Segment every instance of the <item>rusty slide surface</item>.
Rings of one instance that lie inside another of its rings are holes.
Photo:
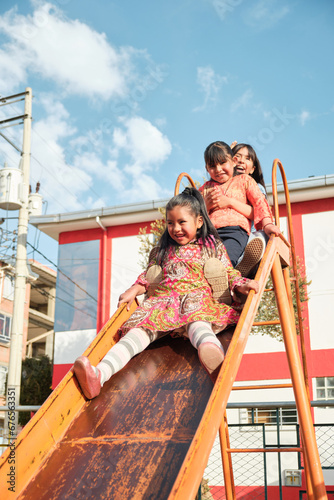
[[[260,282],[260,294],[250,293],[224,363],[214,386],[200,364],[196,351],[187,339],[166,337],[152,344],[105,384],[100,395],[92,401],[85,401],[71,370],[65,377],[18,437],[16,445],[16,493],[7,492],[8,450],[2,455],[0,463],[0,497],[27,499],[80,499],[84,498],[105,499],[191,499],[195,496],[226,406],[227,402],[242,356],[246,342],[273,260],[278,252],[288,260],[288,249],[280,238],[271,238],[257,275]],[[114,315],[85,352],[94,365],[99,362],[117,339],[117,330],[133,311],[136,306],[127,311],[123,305]]]
[[[0,474],[0,498],[48,499],[81,498],[91,497],[97,499],[167,498],[177,475],[206,406],[213,384],[199,363],[197,353],[188,340],[181,338],[172,339],[168,336],[150,345],[148,349],[131,360],[125,368],[105,384],[99,397],[91,401],[85,401],[71,370],[66,376],[18,437],[16,449],[16,494],[8,491],[6,483],[8,470],[8,452],[1,457]],[[130,314],[124,307],[109,322],[86,352],[93,363],[97,363],[110,348],[110,336],[116,338],[117,330]]]

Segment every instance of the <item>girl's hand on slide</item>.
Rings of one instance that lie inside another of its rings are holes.
[[[276,235],[274,236],[279,236],[281,233],[280,228],[274,224],[273,223],[269,223],[265,225],[263,229],[265,233],[269,236],[272,234]]]
[[[248,295],[251,290],[254,290],[256,294],[257,292],[258,294],[259,286],[259,285],[257,281],[253,280],[250,280],[246,283],[244,283],[236,287],[237,291],[238,292],[244,295]]]
[[[123,303],[127,303],[127,310],[129,310],[134,299],[135,299],[136,295],[135,289],[134,291],[133,288],[130,288],[124,292],[119,296],[118,305],[117,307],[120,307]]]

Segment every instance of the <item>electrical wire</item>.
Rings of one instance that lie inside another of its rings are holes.
[[[42,168],[43,169],[47,170],[51,175],[64,189],[68,191],[70,195],[74,198],[76,202],[81,203],[82,208],[86,208],[77,198],[74,194],[67,189],[53,174],[50,170],[47,169],[35,156],[31,154],[31,158],[37,162]],[[67,207],[65,206],[56,198],[48,191],[44,188],[43,189],[46,195],[47,195],[66,212],[67,211]],[[16,163],[16,158],[15,160],[7,153],[5,154],[11,159],[12,163]],[[37,181],[34,177],[35,176],[30,175],[31,178],[34,182],[38,182]]]
[[[64,164],[67,168],[71,169],[71,167],[66,163],[58,152],[54,150],[50,144],[32,127],[32,133],[40,138],[46,145]],[[78,176],[81,180],[94,195],[99,199],[100,195],[92,188],[90,184],[85,181],[80,175],[81,174],[77,174]],[[46,169],[52,176],[53,174],[45,166],[41,164],[42,163],[38,160],[37,160],[35,156],[31,155],[31,156],[41,167]],[[14,110],[16,113],[20,113],[12,103],[8,103]],[[66,188],[58,179],[56,179],[62,186]],[[72,192],[71,195],[75,197],[76,201],[79,201]]]
[[[97,299],[89,293],[71,278],[59,268],[59,266],[52,261],[36,248],[30,243],[27,241],[27,245],[32,248],[32,250],[37,252],[40,255],[48,262],[54,266],[56,270],[72,283],[80,290],[97,303]],[[16,241],[16,236],[14,232],[10,231],[5,231],[6,236],[7,235],[14,236]],[[1,238],[0,245],[0,252],[1,250],[3,235],[4,230],[0,236]],[[5,250],[8,250],[9,247],[4,247]],[[12,247],[12,243],[8,246]],[[97,260],[95,259],[89,259],[92,260]],[[9,241],[7,237],[6,239],[8,241]]]
[[[28,245],[32,248],[51,264],[54,265],[58,272],[60,273],[67,279],[71,282],[77,287],[91,298],[96,302],[97,302],[97,299],[91,295],[79,285],[74,281],[67,275],[55,264],[49,259],[41,252],[35,248],[34,249],[33,245],[28,242],[27,241],[27,245]]]
[[[45,290],[42,289],[36,285],[35,286],[32,282],[31,287],[34,289],[39,293],[44,296],[55,301],[55,300],[63,302],[68,305],[74,309],[79,311],[84,314],[96,320],[96,316],[93,315],[88,313],[87,311],[77,307],[73,304],[63,299],[58,296],[57,297],[57,298]]]
[[[63,161],[63,159],[58,152],[54,150],[50,144],[37,132],[33,129],[33,134],[37,135],[49,148],[56,156]],[[87,187],[97,198],[98,200],[100,197],[100,195],[79,175],[82,181]],[[72,168],[65,162],[64,161],[65,166],[69,168]]]

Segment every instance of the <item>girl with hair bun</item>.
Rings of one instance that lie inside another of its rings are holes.
[[[248,295],[250,290],[259,291],[257,282],[243,278],[239,272],[233,268],[224,247],[207,213],[202,195],[194,188],[186,188],[184,192],[173,197],[166,206],[166,228],[157,246],[151,251],[150,260],[147,268],[130,288],[120,295],[118,305],[126,303],[128,309],[137,296],[146,292],[146,298],[120,329],[121,338],[96,367],[92,366],[87,357],[81,356],[75,361],[74,372],[85,395],[90,399],[98,395],[103,384],[115,373],[122,369],[132,357],[141,352],[152,342],[170,332],[183,330],[198,352],[201,363],[210,375],[217,371],[224,359],[224,350],[216,335],[228,326],[237,324],[240,312],[223,302],[225,291],[230,298],[229,287],[232,293]],[[221,275],[217,280],[217,269]]]

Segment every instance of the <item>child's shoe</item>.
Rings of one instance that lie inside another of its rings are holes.
[[[150,297],[154,292],[157,286],[158,286],[162,279],[162,267],[159,265],[152,265],[148,270],[146,274],[146,278],[149,283],[149,285],[147,291],[147,296]]]
[[[229,289],[228,277],[227,272],[223,264],[219,259],[213,257],[208,259],[205,263],[204,268],[204,275],[207,280],[211,286],[212,290],[213,299],[220,303],[231,304],[231,295]]]
[[[224,353],[222,348],[220,348],[215,344],[211,342],[203,342],[198,348],[198,353],[200,361],[203,366],[212,379],[214,380],[224,359]]]
[[[264,238],[260,237],[255,237],[246,245],[243,257],[239,264],[235,268],[240,271],[240,272],[243,277],[247,277],[254,268],[261,260],[263,256],[265,249],[266,244]]]
[[[79,356],[76,360],[74,364],[74,372],[76,376],[80,386],[85,396],[89,399],[96,398],[94,397],[98,396],[101,390],[101,374],[98,370],[98,376],[92,366],[88,358],[84,356]]]

